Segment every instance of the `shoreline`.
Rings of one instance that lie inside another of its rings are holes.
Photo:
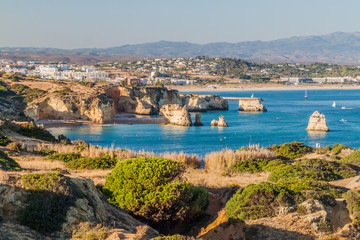
[[[202,87],[196,86],[172,86],[168,89],[177,90],[180,92],[228,92],[235,91],[233,92],[240,91],[238,92],[245,91],[282,91],[305,90],[347,90],[360,89],[360,85],[334,85],[314,84],[291,85],[265,84],[261,84],[257,85],[253,85],[225,86],[220,86],[216,88],[210,88],[206,86]]]

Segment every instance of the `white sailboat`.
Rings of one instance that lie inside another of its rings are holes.
[[[333,107],[335,108],[336,106],[336,102],[334,100],[332,106]]]
[[[305,99],[308,99],[307,90],[305,90]]]

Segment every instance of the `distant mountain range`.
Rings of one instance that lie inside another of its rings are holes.
[[[360,33],[349,33],[338,32],[329,34],[316,36],[291,37],[272,41],[251,41],[235,43],[230,43],[222,42],[203,44],[198,44],[186,42],[179,42],[161,41],[153,43],[136,44],[107,48],[89,48],[68,50],[49,48],[0,48],[0,57],[25,58],[36,57],[36,59],[56,57],[71,61],[78,59],[93,62],[109,59],[135,59],[143,57],[192,57],[199,56],[240,58],[260,62],[298,62],[303,63],[322,62],[344,64],[360,64]]]

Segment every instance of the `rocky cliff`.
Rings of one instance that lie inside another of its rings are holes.
[[[44,97],[36,102],[29,104],[24,113],[35,120],[51,119],[68,120],[90,120],[96,123],[106,123],[115,117],[115,111],[113,101],[107,93],[100,91],[95,91],[79,93],[78,94],[70,90],[69,91],[55,92],[50,92]]]
[[[51,234],[51,237],[46,236],[19,224],[16,220],[16,217],[21,208],[25,207],[26,191],[22,185],[20,175],[0,171],[0,215],[3,219],[0,222],[0,239],[68,239],[80,223],[101,224],[117,234],[117,238],[111,239],[134,239],[129,236],[135,237],[140,227],[144,231],[142,234],[145,240],[159,235],[154,229],[147,226],[135,219],[123,210],[107,202],[100,192],[96,188],[92,180],[88,179],[71,179],[70,181],[77,190],[81,192],[81,196],[76,201],[67,211],[65,221],[62,225],[61,231],[56,232]],[[4,228],[7,226],[11,226],[11,228]],[[128,238],[122,237],[126,235]]]
[[[193,112],[205,112],[208,110],[228,110],[228,101],[224,100],[224,99],[217,95],[210,95],[190,94],[179,94],[182,99],[183,105],[187,106],[188,111]]]
[[[260,98],[243,98],[239,99],[239,111],[254,112],[266,112],[267,110],[265,106],[260,102],[264,101]]]
[[[325,115],[320,113],[321,112],[315,111],[310,117],[308,124],[308,126],[306,129],[306,131],[325,131],[325,132],[329,131],[329,128],[327,126],[326,122]]]
[[[185,106],[183,107],[182,107],[178,104],[169,104],[161,107],[159,116],[163,116],[164,117],[168,120],[170,124],[182,126],[192,126],[191,116]]]

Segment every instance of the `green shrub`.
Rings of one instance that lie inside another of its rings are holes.
[[[292,142],[290,143],[286,143],[279,145],[273,145],[270,149],[274,151],[281,157],[288,159],[292,159],[299,158],[305,155],[306,153],[311,152],[314,150],[310,147],[304,145],[304,143],[298,142]]]
[[[18,133],[24,136],[25,136],[51,142],[56,142],[56,138],[48,131],[41,127],[39,127],[32,121],[30,124],[25,127],[20,127],[20,130],[19,128]]]
[[[17,91],[17,92],[25,97],[25,101],[28,102],[30,102],[35,99],[39,97],[40,96],[44,95],[46,92],[40,89],[36,88],[31,88],[27,86],[20,84],[14,84],[10,87],[13,89]]]
[[[360,149],[359,149],[354,152],[345,157],[339,160],[342,162],[357,164],[359,164],[360,162]]]
[[[77,198],[81,196],[81,193],[74,189],[69,179],[60,174],[54,173],[48,173],[44,174],[27,174],[22,176],[22,180],[23,186],[28,190],[24,207],[20,210],[17,217],[20,223],[33,229],[41,233],[47,234],[61,230],[62,224],[65,222],[68,209],[73,206]]]
[[[62,134],[58,136],[58,139],[57,139],[60,144],[69,145],[71,144],[71,140],[67,137],[64,135]]]
[[[293,180],[279,181],[277,184],[284,187],[290,191],[294,194],[294,199],[298,204],[308,199],[315,199],[319,200],[326,205],[332,206],[336,206],[336,198],[340,198],[344,192],[346,192],[345,188],[335,186],[323,181],[316,181],[309,179],[296,179],[298,180],[291,179]]]
[[[12,142],[11,139],[7,137],[2,135],[1,133],[0,135],[0,146],[5,146]]]
[[[188,183],[181,183],[176,180],[183,173],[185,169],[181,163],[162,158],[152,157],[154,158],[146,158],[140,157],[135,159],[129,159],[124,161],[118,162],[115,168],[106,177],[106,181],[104,187],[104,193],[108,196],[109,201],[131,212],[136,216],[146,219],[149,223],[159,224],[170,221],[181,221],[197,217],[205,211],[209,203],[208,194],[203,188],[199,188],[192,186]]]
[[[352,177],[357,175],[357,168],[351,165],[337,162],[332,162],[324,160],[318,159],[301,159],[296,162],[296,164],[283,166],[276,169],[271,173],[268,179],[269,181],[276,182],[280,180],[295,179],[309,179],[321,181],[330,181],[334,180],[347,178]]]
[[[43,156],[47,156],[56,154],[57,152],[53,150],[47,149],[41,149],[43,150],[34,151],[35,154],[38,154]]]
[[[345,145],[341,144],[334,144],[331,151],[332,154],[337,154],[341,153],[342,150],[349,149],[353,149],[354,151],[354,149]]]
[[[353,223],[357,230],[360,230],[360,190],[351,190],[347,192],[343,195],[343,196],[346,201],[347,205],[347,208],[353,219]]]
[[[333,227],[331,221],[332,220],[327,219],[324,221],[319,223],[318,226],[318,232],[325,233],[332,233],[333,231]]]
[[[4,152],[0,150],[0,169],[5,170],[20,170],[20,166],[15,160],[11,158]]]
[[[229,169],[229,171],[234,172],[246,172],[253,173],[267,171],[271,171],[279,167],[286,165],[286,163],[282,160],[278,160],[258,159],[246,159],[244,160],[236,163],[232,165]]]
[[[288,206],[294,203],[293,197],[290,191],[283,187],[267,182],[263,182],[259,184],[251,184],[240,190],[227,202],[226,207],[226,211],[228,218],[233,219],[238,219],[244,221],[250,219],[256,219],[266,217],[271,217],[276,215],[276,208],[280,206]]]
[[[57,160],[65,162],[66,164],[65,166],[72,169],[90,169],[88,170],[95,169],[108,169],[112,168],[116,165],[117,161],[116,156],[112,157],[108,156],[110,155],[105,155],[101,157],[91,158],[86,158],[82,157],[79,153],[72,153],[60,154],[54,153],[56,154],[49,155],[48,158],[53,160]]]
[[[321,154],[326,154],[330,152],[331,152],[332,148],[330,146],[327,146],[319,148],[316,149],[316,153]]]

